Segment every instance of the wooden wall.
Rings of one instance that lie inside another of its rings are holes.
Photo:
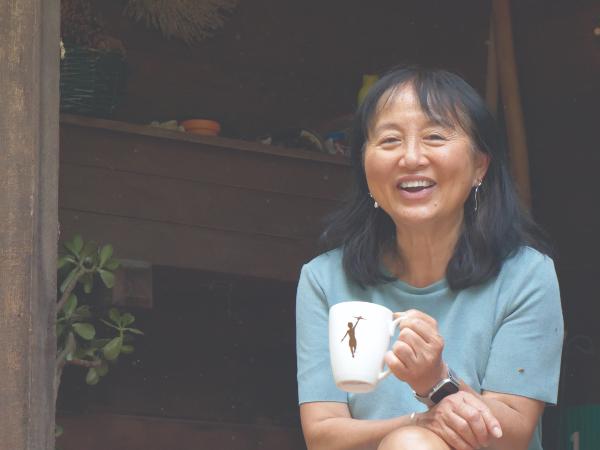
[[[120,14],[120,2],[100,0],[99,5],[113,34],[122,39],[127,49],[131,70],[127,97],[116,113],[116,118],[136,122],[197,117],[214,117],[222,121],[225,135],[250,137],[275,129],[300,126],[318,128],[330,119],[353,112],[363,73],[377,73],[403,62],[430,63],[459,70],[478,87],[484,87],[489,4],[474,0],[442,1],[411,1],[379,0],[367,2],[355,0],[283,2],[275,0],[240,1],[237,9],[215,37],[191,49],[176,41],[166,41],[155,31],[146,31],[142,25],[134,25]]]
[[[360,0],[284,2],[273,0],[243,1],[216,36],[194,48],[164,39],[121,16],[118,1],[97,1],[111,31],[126,44],[131,72],[127,96],[116,112],[115,119],[141,123],[157,120],[211,117],[222,121],[225,136],[251,138],[271,130],[292,126],[306,126],[319,129],[329,120],[352,112],[362,73],[377,72],[403,61],[433,64],[459,71],[483,93],[487,49],[489,1],[409,1],[377,0],[366,5]],[[595,281],[600,276],[598,263],[600,215],[597,205],[596,169],[599,164],[596,137],[600,65],[598,43],[591,34],[600,13],[598,2],[529,0],[513,2],[514,35],[529,146],[534,214],[555,241],[568,337],[584,333],[599,348],[598,311]],[[201,209],[233,196],[231,179],[243,179],[249,162],[220,167],[219,171],[203,170],[206,157],[196,154],[192,148],[178,150],[191,164],[171,158],[158,147],[146,147],[144,158],[136,154],[136,146],[126,139],[105,146],[103,156],[88,157],[72,148],[62,161],[66,171],[74,173],[61,181],[64,230],[100,232],[92,213],[85,212],[88,197],[107,208],[104,212],[114,218],[115,235],[125,235],[119,223],[151,219],[174,222],[184,239],[189,226],[212,228],[222,212],[212,216]],[[589,389],[600,376],[599,359],[574,350],[565,358],[564,403],[599,402],[598,390]],[[294,225],[276,222],[258,224],[251,212],[240,220],[240,227],[251,227],[257,234],[274,236],[289,231],[297,238],[314,237],[318,227],[313,217],[298,217],[289,209]],[[245,255],[258,255],[255,265],[237,264],[231,255],[224,256],[207,246],[214,261],[226,261],[216,271],[255,271],[244,275],[269,276],[294,281],[290,270],[280,270],[253,247]],[[120,184],[110,192],[130,198],[147,198],[144,207],[122,210],[122,203],[104,198],[92,187],[105,179]],[[199,245],[194,243],[181,251],[179,259],[164,260],[164,265],[185,267],[197,261]],[[131,398],[119,403],[105,386],[104,396],[113,396],[102,410],[133,414]],[[280,177],[276,165],[253,178],[255,192]],[[550,425],[545,427],[545,449],[556,449],[556,411],[549,410]],[[175,192],[187,192],[181,199],[196,204],[196,198],[205,200],[196,214],[169,202]],[[156,249],[167,233],[134,225],[141,234],[148,233],[140,242],[150,242],[157,235]],[[141,177],[153,177],[164,191],[153,197],[147,192]],[[142,257],[148,256],[148,248],[123,242],[126,252]],[[342,194],[336,190],[333,198],[321,198],[316,207],[321,214]],[[309,177],[300,189],[311,189],[316,179],[304,171],[293,184]],[[100,409],[104,397],[92,397],[83,409]],[[72,130],[73,141],[85,147],[87,136]],[[228,385],[223,384],[217,389],[228,406]],[[222,419],[249,421],[257,419],[235,414]],[[267,214],[250,194],[244,201]],[[292,263],[298,265],[313,249],[304,254],[296,253]],[[213,178],[238,173],[224,183]],[[283,303],[293,301],[292,288]],[[128,375],[122,375],[122,383],[132,383]],[[293,327],[293,318],[288,315],[285,324]],[[219,159],[217,148],[207,152]],[[283,212],[287,205],[274,200]],[[302,205],[301,192],[293,191]],[[148,415],[161,415],[150,408]],[[212,270],[200,264],[195,269]],[[289,254],[282,246],[278,253]],[[266,349],[264,340],[257,348]]]
[[[551,236],[557,251],[555,261],[559,277],[567,333],[563,355],[564,370],[560,395],[561,406],[600,402],[600,391],[595,385],[600,376],[600,328],[598,324],[600,305],[595,282],[600,278],[600,266],[596,260],[600,249],[600,212],[597,197],[599,191],[596,180],[600,159],[596,134],[600,99],[600,42],[592,36],[600,13],[600,3],[591,0],[572,2],[530,0],[525,2],[513,2],[515,40],[529,146],[534,215]],[[544,448],[556,449],[558,439],[558,410],[551,409],[547,411],[544,437],[546,442]],[[592,355],[578,349],[577,341],[591,343]]]
[[[346,159],[302,150],[296,151],[224,139],[210,139],[143,127],[128,126],[108,121],[64,117],[61,130],[60,214],[62,236],[67,237],[81,232],[98,241],[112,243],[120,252],[122,258],[142,260],[149,263],[257,276],[274,279],[295,280],[302,263],[315,255],[323,218],[339,204],[350,183],[351,171]]]
[[[76,367],[66,372],[59,406],[63,413],[57,422],[65,427],[65,434],[59,443],[64,450],[83,448],[93,450],[109,447],[114,450],[157,449],[171,448],[181,450],[200,448],[257,449],[304,449],[299,427],[296,402],[294,305],[295,283],[160,266],[153,267],[154,305],[152,310],[133,310],[137,324],[147,334],[135,342],[136,353],[123,359],[97,386],[87,387],[83,381],[83,372]]]

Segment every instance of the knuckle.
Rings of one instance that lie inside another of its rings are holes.
[[[400,331],[398,337],[398,339],[405,339],[411,332],[410,328],[403,327]]]
[[[465,434],[470,428],[468,424],[468,423],[461,421],[456,426],[457,430],[462,434]]]
[[[465,418],[470,422],[474,422],[479,418],[479,414],[477,411],[473,410],[467,410],[465,414]]]

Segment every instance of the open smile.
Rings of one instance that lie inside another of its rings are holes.
[[[402,193],[403,197],[411,199],[420,199],[426,197],[432,191],[436,184],[433,180],[426,178],[411,178],[413,177],[401,179],[396,185],[398,190]]]

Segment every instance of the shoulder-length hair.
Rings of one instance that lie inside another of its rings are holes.
[[[321,239],[328,249],[341,247],[343,251],[343,266],[348,276],[361,285],[375,285],[393,280],[384,271],[381,259],[383,251],[395,248],[396,235],[394,221],[380,208],[374,208],[369,193],[364,166],[364,152],[371,128],[380,108],[403,87],[407,86],[413,89],[423,111],[433,122],[460,127],[469,135],[475,149],[490,156],[490,164],[478,194],[478,207],[475,213],[474,195],[470,195],[464,206],[464,223],[453,254],[446,269],[446,278],[450,287],[456,290],[466,288],[483,283],[498,274],[504,260],[523,246],[529,246],[549,255],[550,249],[543,233],[520,202],[514,182],[509,172],[505,147],[497,124],[477,92],[459,76],[444,70],[404,67],[390,71],[374,84],[356,113],[351,138],[351,158],[355,175],[355,183],[349,199],[341,209],[331,216]]]

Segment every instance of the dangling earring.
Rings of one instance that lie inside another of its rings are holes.
[[[482,184],[482,183],[481,179],[477,185],[476,184],[474,195],[475,206],[474,207],[474,212],[476,213],[478,209],[478,193],[479,189]]]
[[[374,201],[374,208],[379,208],[379,205],[377,201]],[[371,193],[369,193],[369,195],[373,200],[373,197]]]

